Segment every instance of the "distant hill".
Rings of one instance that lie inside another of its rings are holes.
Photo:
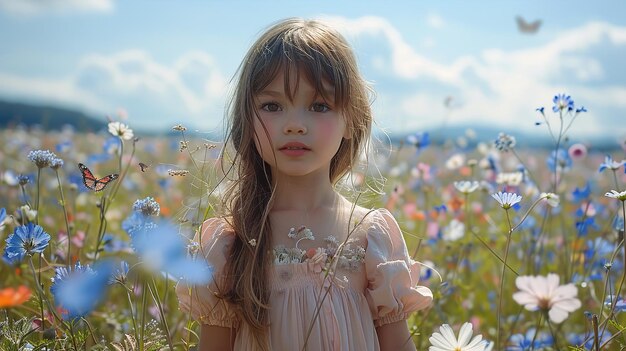
[[[106,127],[107,122],[103,120],[99,120],[77,111],[53,106],[37,105],[23,103],[0,101],[0,129],[11,127],[21,124],[27,126],[39,125],[46,130],[59,130],[65,125],[71,125],[78,131],[84,132],[89,131],[95,132]]]

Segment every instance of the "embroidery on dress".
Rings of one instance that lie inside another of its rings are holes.
[[[274,256],[274,264],[279,265],[301,263],[308,261],[314,271],[318,271],[327,270],[333,262],[341,244],[334,235],[330,235],[324,239],[326,246],[306,251],[299,248],[298,245],[302,240],[315,240],[315,237],[310,229],[302,225],[299,229],[291,228],[287,237],[297,240],[294,248],[287,248],[283,245],[276,246],[273,250]],[[365,249],[360,245],[355,245],[356,239],[350,239],[342,246],[340,255],[337,258],[337,267],[351,271],[359,271],[365,258]]]

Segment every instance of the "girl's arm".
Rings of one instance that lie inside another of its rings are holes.
[[[219,351],[226,350],[230,351],[234,350],[235,335],[236,335],[235,329],[211,325],[202,325],[201,330],[200,341],[198,351]]]
[[[376,328],[381,351],[415,351],[416,349],[409,332],[406,320],[403,320],[392,323],[386,324]]]

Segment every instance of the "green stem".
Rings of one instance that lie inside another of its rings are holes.
[[[35,224],[39,224],[38,218],[39,220],[39,216],[40,210],[39,212],[40,193],[40,180],[41,168],[38,168],[37,179],[37,192],[36,205],[36,209]]]
[[[67,266],[71,266],[71,234],[70,230],[68,217],[66,208],[66,204],[65,200],[61,181],[59,176],[58,169],[55,169],[56,176],[58,184],[61,200],[64,216],[66,226],[68,247],[67,250]]]
[[[139,344],[139,351],[144,351],[144,341],[145,327],[145,323],[147,308],[147,283],[145,277],[144,277],[142,281],[142,299],[141,322],[141,326]]]
[[[171,336],[166,317],[164,312],[162,303],[156,287],[156,284],[153,278],[151,278],[151,284],[148,286],[151,294],[154,300],[157,305],[162,323],[164,329],[166,334],[168,343],[170,350],[174,350],[171,338]]]
[[[78,351],[78,347],[76,343],[76,341],[73,325],[74,324],[72,321],[69,323],[70,327],[70,333],[72,341],[73,346],[76,351]]]
[[[546,316],[547,323],[551,334],[553,338],[555,346],[556,346],[556,350],[561,350],[560,346],[559,345],[557,335],[554,331],[552,325],[548,316]]]
[[[137,340],[139,340],[138,333],[137,329],[136,316],[135,317],[136,312],[133,305],[132,299],[130,294],[130,290],[124,285],[120,283],[123,287],[125,289],[128,301],[130,307],[131,317],[135,338]]]
[[[536,329],[531,342],[531,351],[533,351],[535,346],[535,342],[538,335],[541,327],[543,314],[539,314],[539,318]]]
[[[497,311],[497,322],[496,345],[496,349],[499,349],[500,341],[501,315],[502,311],[503,291],[504,284],[509,250],[512,232],[513,232],[513,227],[512,227],[508,209],[505,211],[509,228],[506,245],[504,259],[504,263],[502,271],[499,292],[499,299]]]
[[[105,214],[105,208],[107,204],[106,197],[103,197],[102,200],[100,207],[100,218],[99,225],[98,234],[94,255],[94,262],[98,260],[99,258],[99,252],[101,243],[103,239],[104,234],[106,230],[107,224]]]

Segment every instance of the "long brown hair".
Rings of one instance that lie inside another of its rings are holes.
[[[271,209],[274,189],[270,167],[262,159],[255,145],[257,138],[254,128],[254,118],[258,118],[255,97],[270,84],[281,70],[285,73],[285,87],[290,99],[294,93],[289,84],[289,74],[303,75],[319,94],[324,94],[323,81],[331,84],[335,91],[335,106],[343,113],[350,138],[343,139],[337,152],[331,161],[329,178],[334,185],[350,170],[370,136],[372,117],[370,105],[370,88],[359,73],[355,57],[348,43],[337,31],[315,20],[287,19],[275,24],[265,31],[249,50],[239,68],[238,78],[228,109],[229,122],[226,141],[235,149],[232,159],[235,176],[225,195],[223,204],[236,236],[225,271],[227,279],[223,297],[235,306],[243,322],[248,324],[260,348],[265,350],[269,346],[267,328],[269,324],[268,307],[270,289],[268,279],[269,266],[273,261],[271,246],[269,215]]]

